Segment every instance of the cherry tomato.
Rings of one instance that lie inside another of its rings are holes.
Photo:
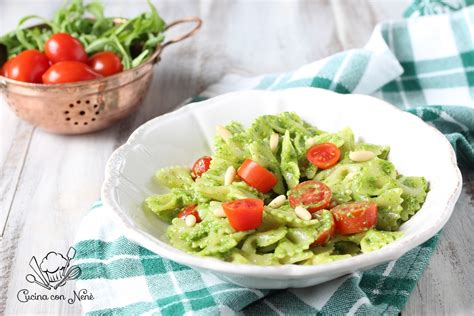
[[[50,67],[47,72],[42,75],[43,83],[48,84],[57,84],[75,82],[97,79],[102,77],[101,75],[96,73],[89,67],[85,64],[75,61],[65,61],[54,64]]]
[[[22,52],[15,57],[7,61],[3,67],[3,75],[8,78],[15,80],[32,83],[40,83],[43,81],[41,79],[43,74],[49,69],[50,63],[47,57],[42,53],[37,50],[27,50]]]
[[[190,205],[186,207],[181,211],[179,212],[177,217],[180,218],[184,219],[189,215],[194,215],[197,223],[201,222],[201,219],[198,212],[197,211],[197,206],[195,205]]]
[[[254,161],[246,159],[239,168],[237,172],[238,176],[245,182],[256,189],[260,192],[265,193],[269,192],[275,185],[277,183],[277,179],[274,174],[269,171]]]
[[[255,229],[260,226],[262,222],[264,203],[262,200],[249,198],[250,199],[242,199],[229,202],[222,203],[223,209],[232,227],[237,231],[243,231]]]
[[[200,158],[194,163],[194,164],[192,168],[192,175],[194,178],[198,178],[210,168],[210,164],[212,160],[213,159],[209,156],[204,156]]]
[[[106,52],[100,52],[95,54],[90,58],[89,63],[90,67],[96,72],[104,76],[110,76],[123,71],[123,66],[120,59],[117,55],[112,52],[104,51]]]
[[[2,66],[0,69],[0,76],[2,76],[6,77],[6,68],[8,67],[9,61],[10,63],[13,59],[14,58],[7,60]]]
[[[374,227],[377,222],[377,205],[372,202],[367,202],[354,202],[342,204],[337,206],[331,210],[334,216],[336,225],[336,230],[339,234],[348,235],[362,232]]]
[[[306,208],[309,212],[313,213],[317,211],[328,207],[330,203],[332,197],[332,193],[330,189],[324,183],[317,181],[313,180],[309,180],[301,183],[296,186],[290,190],[289,195],[289,200],[290,206],[294,208],[297,206],[301,205]]]
[[[322,246],[326,244],[334,235],[336,230],[335,221],[332,212],[328,211],[323,211],[319,212],[316,212],[315,217],[317,219],[321,221],[323,221],[323,225],[311,247],[318,246]]]
[[[44,48],[46,55],[53,63],[57,63],[63,61],[76,61],[86,63],[88,59],[87,54],[81,42],[77,39],[70,35],[66,33],[56,33],[51,36],[45,44]]]
[[[317,167],[321,169],[327,169],[332,167],[337,164],[340,157],[341,153],[339,149],[335,144],[329,143],[319,144],[315,145],[308,150],[306,155],[308,160]]]

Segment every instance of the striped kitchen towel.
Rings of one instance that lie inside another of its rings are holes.
[[[260,290],[243,288],[163,258],[128,240],[113,213],[98,201],[80,226],[75,245],[77,252],[75,262],[83,270],[77,288],[86,289],[94,294],[94,300],[82,301],[83,311],[89,314],[154,314],[173,315],[190,314],[201,315],[236,314],[396,314],[402,309],[426,266],[436,245],[439,234],[398,259],[363,272],[354,273],[312,288],[280,290]],[[442,12],[438,7],[448,1],[425,1],[415,1],[407,15],[418,17],[403,21],[381,23],[374,31],[371,39],[365,48],[346,51],[302,67],[292,72],[248,78],[230,75],[205,91],[201,97],[209,97],[226,92],[241,89],[283,89],[293,87],[314,87],[330,89],[342,93],[361,93],[374,95],[416,115],[443,132],[456,150],[459,163],[474,167],[474,7],[453,6],[454,1],[450,1],[448,10],[461,9],[457,12],[423,17],[418,16]],[[415,14],[416,7],[424,9]],[[433,10],[426,9],[431,2]]]

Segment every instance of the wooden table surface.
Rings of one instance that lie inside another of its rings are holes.
[[[161,14],[169,21],[187,15],[199,15],[204,21],[203,29],[196,37],[166,50],[156,72],[152,87],[139,112],[111,128],[95,134],[71,137],[48,134],[17,119],[2,99],[0,108],[0,314],[52,313],[77,314],[81,311],[79,303],[31,301],[23,304],[17,300],[17,292],[24,288],[34,289],[25,280],[31,256],[40,257],[52,250],[65,253],[71,244],[80,221],[91,205],[99,196],[106,161],[113,150],[125,141],[132,131],[148,120],[169,111],[186,98],[195,95],[227,73],[234,71],[251,74],[291,70],[299,66],[348,48],[361,47],[367,40],[377,22],[389,19],[399,19],[408,2],[403,0],[320,0],[293,2],[289,1],[223,1],[159,0],[157,5]],[[446,226],[437,249],[403,312],[405,314],[464,314],[473,312],[474,282],[474,253],[472,228],[474,223],[474,171],[463,170],[464,189],[452,217]],[[50,16],[62,0],[0,0],[0,35],[11,30],[22,16],[33,14]],[[131,16],[146,9],[145,0],[108,0],[107,13],[118,16]],[[70,293],[74,287],[71,281],[60,293]]]

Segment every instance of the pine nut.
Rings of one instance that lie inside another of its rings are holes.
[[[222,207],[223,206],[219,206],[219,207],[213,210],[213,212],[214,216],[219,217],[226,217],[226,215]]]
[[[305,209],[304,207],[298,206],[297,206],[294,211],[299,218],[303,220],[311,220],[312,217],[310,212]]]
[[[275,133],[273,133],[270,137],[269,143],[271,151],[275,153],[277,151],[279,142],[279,134]]]
[[[232,135],[229,130],[228,130],[224,127],[220,125],[216,126],[216,131],[218,135],[224,139],[224,141],[227,141]]]
[[[280,195],[274,199],[267,205],[272,208],[277,208],[281,206],[285,203],[286,200],[286,196],[284,195]]]
[[[315,145],[315,140],[312,138],[310,138],[306,140],[306,147],[313,147],[311,146]]]
[[[236,174],[236,170],[233,166],[229,166],[226,171],[224,179],[224,185],[231,185],[234,180]]]
[[[352,161],[359,162],[364,162],[372,159],[376,156],[375,155],[373,152],[364,150],[361,150],[357,151],[353,151],[349,153],[349,157]]]
[[[185,221],[186,226],[191,227],[193,227],[196,223],[197,220],[195,216],[191,214],[190,214],[186,216]]]

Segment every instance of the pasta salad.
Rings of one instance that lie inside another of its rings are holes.
[[[149,196],[143,206],[168,223],[167,235],[172,246],[192,254],[213,257],[229,262],[262,265],[299,264],[310,265],[326,263],[379,249],[402,236],[398,228],[422,207],[428,191],[428,182],[422,177],[400,175],[388,158],[390,147],[357,142],[350,127],[334,133],[322,131],[304,121],[296,113],[287,112],[276,115],[259,116],[248,129],[238,122],[216,127],[213,155],[199,158],[191,168],[184,166],[172,166],[158,170],[154,177],[159,184],[169,189],[168,193]]]

